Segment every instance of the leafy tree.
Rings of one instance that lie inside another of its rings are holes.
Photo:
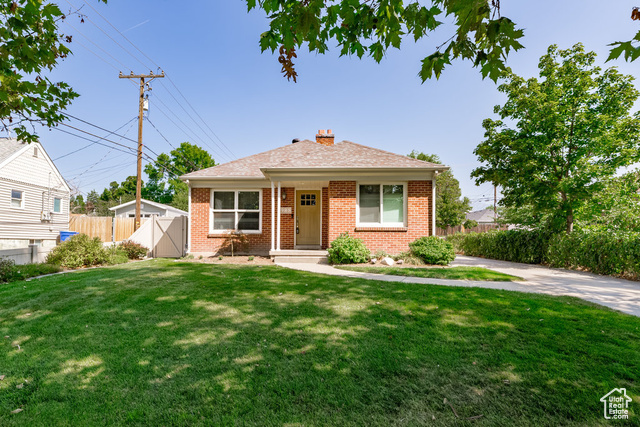
[[[442,23],[439,19],[442,15],[453,17],[454,27],[450,34],[445,33],[446,41],[435,48],[434,52],[424,58],[419,74],[423,82],[428,78],[440,76],[445,66],[450,65],[453,59],[471,60],[484,76],[496,81],[506,69],[505,63],[509,52],[522,48],[523,31],[510,19],[501,15],[500,0],[435,0],[427,1],[411,0],[407,1],[397,0],[376,1],[364,0],[246,0],[249,12],[257,7],[265,12],[269,21],[269,29],[260,35],[260,44],[262,51],[279,52],[278,60],[282,65],[282,72],[287,78],[296,81],[297,75],[293,61],[297,56],[296,51],[306,44],[310,52],[326,53],[329,43],[336,43],[341,55],[356,55],[360,58],[367,54],[379,63],[389,48],[400,49],[404,38],[412,38],[416,42],[435,33]],[[640,30],[631,41],[612,43],[610,59],[614,59],[623,54],[626,60],[634,60],[640,57]],[[631,19],[640,19],[640,11],[635,7]]]
[[[70,198],[70,212],[73,213],[77,214],[81,214],[86,212],[86,205],[83,196],[80,194],[76,195],[72,195]]]
[[[344,0],[327,2],[323,0],[246,0],[249,11],[257,7],[265,11],[270,21],[269,30],[260,35],[260,45],[262,50],[280,51],[279,61],[282,65],[282,71],[287,78],[296,80],[297,75],[294,68],[293,60],[296,56],[295,50],[306,44],[311,52],[326,53],[330,41],[336,41],[342,55],[356,55],[360,58],[367,54],[379,63],[390,47],[399,49],[405,36],[409,36],[416,42],[434,32],[443,23],[437,18],[443,14],[454,17],[455,28],[449,38],[432,53],[423,59],[420,74],[423,81],[433,76],[438,78],[446,65],[450,64],[453,59],[461,58],[473,61],[484,77],[488,76],[495,81],[501,72],[505,70],[504,62],[509,52],[523,47],[518,40],[524,35],[509,18],[500,16],[499,0],[483,1],[461,0],[433,0],[426,5],[417,0],[406,2],[399,0],[376,1],[360,0]]]
[[[614,42],[609,46],[616,46],[611,49],[609,57],[607,61],[618,58],[623,55],[626,61],[633,61],[640,57],[640,31],[638,31],[634,37],[634,38],[628,41],[620,42]],[[640,21],[640,7],[633,7],[631,15],[631,20]]]
[[[4,130],[13,130],[18,138],[29,142],[37,140],[34,128],[28,129],[27,124],[38,122],[52,127],[63,120],[63,111],[77,95],[68,84],[63,82],[53,82],[43,74],[53,69],[59,62],[71,53],[65,43],[71,42],[71,37],[60,33],[58,27],[58,22],[66,18],[56,4],[39,0],[21,0],[11,1],[5,0],[0,3],[0,80],[2,89],[0,91],[0,122]]]
[[[454,176],[450,169],[441,173],[436,176],[436,226],[440,228],[454,227],[464,223],[466,215],[471,209],[470,201],[467,197],[461,198],[461,191],[458,180]],[[440,164],[441,162],[440,158],[434,154],[426,154],[413,150],[408,156],[415,159]],[[473,224],[469,223],[467,225],[473,226]]]
[[[639,95],[633,84],[633,77],[622,75],[614,67],[604,70],[594,65],[596,57],[594,52],[586,52],[580,43],[570,49],[561,51],[553,44],[539,62],[540,80],[533,78],[527,80],[508,71],[498,89],[507,96],[506,104],[494,107],[501,120],[486,119],[483,123],[486,139],[473,151],[483,165],[472,172],[477,184],[488,182],[501,186],[503,197],[500,203],[507,207],[531,209],[533,216],[547,219],[547,225],[556,230],[564,228],[568,234],[573,230],[575,212],[591,200],[594,194],[603,188],[602,180],[614,175],[619,168],[633,163],[640,158],[640,113],[629,113]]]
[[[623,230],[640,232],[640,171],[636,170],[619,177],[610,178],[603,183],[603,189],[595,194],[591,202],[581,207],[576,214],[576,224],[583,228],[599,228],[607,230]]]
[[[159,155],[155,164],[147,164],[144,171],[150,179],[142,191],[143,197],[161,203],[168,203],[179,209],[188,210],[188,186],[179,179],[181,175],[198,170],[215,166],[215,161],[207,151],[188,142],[184,142],[168,154],[163,153]]]

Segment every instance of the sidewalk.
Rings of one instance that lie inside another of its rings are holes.
[[[554,269],[536,265],[523,264],[464,256],[457,256],[451,266],[469,266],[484,267],[500,272],[524,278],[526,281],[508,282],[478,281],[422,278],[365,273],[336,269],[329,265],[298,263],[283,263],[277,264],[283,267],[304,271],[316,273],[382,281],[467,287],[480,287],[484,288],[548,294],[573,296],[640,317],[640,282],[636,282],[617,278],[561,269]]]

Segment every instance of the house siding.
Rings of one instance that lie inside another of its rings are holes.
[[[331,181],[329,185],[329,226],[328,239],[330,243],[341,234],[347,232],[352,236],[362,240],[371,252],[383,250],[391,254],[395,254],[409,250],[408,244],[419,237],[431,235],[432,211],[432,184],[430,180],[426,181],[408,181],[407,186],[407,228],[357,228],[356,223],[356,197],[357,185],[356,181]]]
[[[157,207],[151,206],[142,202],[141,215],[149,214],[150,215],[156,215],[160,217],[170,217],[179,216],[176,214],[171,214],[165,209],[161,209]],[[119,209],[114,210],[115,217],[128,218],[130,214],[135,215],[137,205],[133,204]]]
[[[69,200],[70,196],[65,183],[61,181],[45,157],[41,147],[37,145],[39,153],[38,157],[34,157],[31,147],[0,169],[0,247],[26,247],[30,239],[49,241],[55,241],[58,237],[60,231],[68,230],[69,222]],[[41,221],[41,211],[52,212],[54,197],[62,200],[60,213],[51,213],[52,221]],[[23,192],[23,209],[11,207],[11,190],[18,190]]]

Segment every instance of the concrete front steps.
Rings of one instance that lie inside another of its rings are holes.
[[[296,263],[319,264],[328,264],[328,252],[325,250],[276,250],[268,252],[271,258],[272,258],[275,264],[286,263]]]

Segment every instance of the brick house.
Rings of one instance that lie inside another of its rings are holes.
[[[392,254],[407,250],[410,242],[422,236],[435,235],[435,174],[449,168],[347,141],[335,143],[332,131],[319,130],[315,141],[303,140],[261,153],[187,174],[181,177],[189,186],[189,252],[193,254],[215,254],[224,251],[232,236],[242,234],[242,252],[277,255],[290,250],[325,250],[333,240],[344,232],[362,240],[371,251],[383,250]]]

